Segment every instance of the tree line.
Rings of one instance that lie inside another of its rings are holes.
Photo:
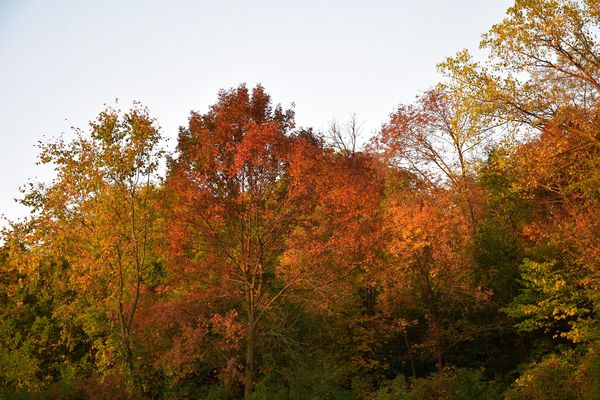
[[[19,201],[31,210],[27,219],[12,222],[3,230],[0,257],[0,396],[19,399],[390,399],[597,399],[600,395],[600,274],[600,3],[594,0],[516,0],[504,19],[482,37],[481,47],[489,56],[479,63],[465,50],[438,65],[446,79],[408,104],[401,104],[368,143],[359,147],[357,118],[322,132],[296,125],[294,111],[275,104],[262,86],[224,89],[206,113],[193,112],[179,131],[176,150],[167,153],[156,119],[140,103],[125,112],[107,107],[87,129],[76,130],[72,139],[60,138],[39,142],[39,162],[54,167],[54,180],[24,185]]]

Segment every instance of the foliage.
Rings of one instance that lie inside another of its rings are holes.
[[[86,130],[40,142],[40,162],[54,167],[54,180],[25,185],[20,202],[32,211],[25,220],[9,222],[0,239],[0,397],[31,399],[403,399],[595,399],[600,397],[600,98],[599,2],[590,0],[516,0],[504,19],[483,36],[482,46],[490,57],[479,63],[465,50],[438,65],[447,78],[409,104],[401,104],[366,147],[358,147],[359,125],[354,115],[346,127],[333,123],[328,134],[296,127],[294,112],[275,104],[263,86],[224,89],[206,113],[193,112],[180,130],[175,151],[166,157],[158,122],[139,103],[126,112],[106,108]]]

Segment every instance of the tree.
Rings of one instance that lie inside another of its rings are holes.
[[[600,61],[598,57],[599,50],[596,35],[597,26],[600,21],[600,10],[596,1],[590,0],[518,0],[507,12],[508,16],[501,23],[494,25],[488,34],[484,35],[482,45],[491,48],[493,56],[504,62],[512,70],[520,73],[524,71],[530,74],[528,85],[541,89],[558,84],[566,88],[577,82],[593,87],[596,93],[600,90]],[[585,89],[580,85],[575,85],[576,90]],[[594,92],[590,92],[590,100],[595,98]]]
[[[331,147],[340,152],[347,155],[354,155],[358,150],[359,143],[358,142],[361,135],[361,128],[362,124],[359,123],[355,114],[351,114],[350,118],[346,123],[342,125],[337,121],[332,121],[327,132],[328,140]]]
[[[383,156],[389,164],[403,169],[415,175],[418,179],[434,188],[442,184],[449,184],[459,193],[464,208],[468,214],[472,231],[474,232],[476,220],[476,206],[474,202],[474,180],[475,164],[485,144],[489,143],[496,126],[489,117],[470,108],[471,103],[466,100],[462,91],[452,90],[445,86],[440,85],[417,99],[417,105],[402,105],[391,115],[390,122],[384,125],[380,134],[374,140],[375,148],[381,151]]]
[[[596,0],[518,0],[507,12],[507,17],[483,36],[481,47],[489,50],[489,59],[485,65],[475,62],[469,53],[465,50],[439,64],[440,70],[451,78],[452,84],[465,88],[469,98],[497,120],[542,130],[565,106],[586,109],[594,109],[600,88],[600,45],[596,36],[600,15]],[[600,146],[599,136],[572,128],[572,132],[596,146]]]
[[[56,312],[62,318],[79,320],[87,334],[95,340],[98,368],[110,368],[115,361],[111,355],[116,350],[128,373],[133,378],[135,363],[132,351],[133,327],[148,266],[152,257],[151,246],[157,216],[154,208],[156,179],[162,152],[159,148],[161,138],[155,122],[144,108],[137,105],[126,114],[108,108],[90,125],[91,133],[76,130],[76,137],[69,142],[62,139],[41,144],[41,163],[54,165],[57,177],[49,184],[32,185],[21,202],[34,209],[29,244],[35,257],[47,257],[67,266],[69,283],[76,295]],[[110,336],[117,334],[116,349],[112,348]],[[110,318],[112,324],[107,324],[104,318]],[[30,268],[36,268],[35,258]],[[116,324],[116,333],[110,326]],[[102,338],[104,330],[109,336]]]
[[[289,237],[282,262],[289,266],[290,271],[301,269],[306,271],[306,279],[297,283],[300,290],[290,293],[290,297],[303,306],[304,312],[318,319],[322,332],[319,338],[344,367],[353,380],[353,386],[370,385],[380,378],[387,367],[387,363],[378,355],[394,327],[386,326],[389,321],[379,305],[380,273],[384,267],[385,238],[383,234],[383,207],[385,180],[381,164],[373,154],[341,148],[333,144],[316,161],[307,162],[311,157],[303,156],[304,161],[301,165],[306,169],[298,175],[309,194],[309,200]]]
[[[511,124],[529,135],[525,144],[512,143],[503,162],[504,179],[510,182],[504,196],[528,205],[528,211],[512,222],[512,230],[529,259],[519,261],[523,291],[506,310],[510,315],[519,317],[519,326],[529,331],[540,328],[556,337],[578,342],[594,341],[598,331],[595,321],[598,307],[596,276],[598,239],[597,212],[597,162],[600,133],[598,126],[600,67],[600,47],[597,36],[600,14],[597,2],[582,0],[517,0],[503,21],[495,25],[483,38],[481,46],[491,51],[486,65],[476,64],[465,50],[439,65],[450,77],[453,84],[466,88],[470,98],[477,100],[491,117]]]
[[[404,318],[406,325],[415,325],[415,312],[411,314],[410,309],[416,310],[417,320],[421,312],[424,317],[428,334],[431,338],[431,350],[435,356],[438,369],[442,370],[447,361],[446,356],[449,347],[465,340],[470,340],[476,330],[468,329],[467,316],[469,311],[477,307],[490,296],[485,289],[478,287],[473,278],[472,239],[465,214],[455,205],[452,193],[442,190],[431,192],[405,189],[388,196],[385,227],[388,239],[387,247],[390,257],[387,267],[381,274],[384,290],[383,296],[392,314],[400,312],[399,318]],[[460,315],[462,319],[458,320],[453,315]],[[397,301],[402,301],[401,308]]]
[[[522,230],[522,237],[531,257],[521,265],[521,277],[524,289],[507,310],[511,315],[519,317],[521,327],[528,331],[541,328],[555,338],[566,338],[575,343],[588,343],[597,341],[600,334],[597,318],[600,302],[597,277],[600,242],[599,237],[600,228],[598,210],[600,206],[599,181],[599,149],[573,130],[584,132],[590,135],[598,131],[600,120],[597,113],[591,114],[578,108],[565,108],[554,120],[550,121],[539,138],[517,148],[513,161],[518,173],[518,178],[510,190],[518,196],[530,199],[537,207]]]
[[[302,209],[301,205],[306,195],[301,178],[293,174],[292,170],[302,171],[293,166],[301,152],[319,152],[316,142],[305,135],[291,136],[291,130],[294,126],[294,113],[290,110],[285,111],[280,107],[272,108],[270,98],[260,85],[250,91],[243,85],[235,89],[220,92],[218,101],[207,114],[192,113],[188,127],[180,131],[176,159],[171,160],[167,185],[174,197],[176,205],[168,229],[170,252],[176,261],[173,266],[196,281],[196,290],[203,291],[213,286],[221,303],[231,301],[239,306],[239,314],[245,319],[244,398],[250,398],[254,385],[256,357],[259,324],[282,299],[308,275],[307,269],[282,270],[280,262],[286,239]]]

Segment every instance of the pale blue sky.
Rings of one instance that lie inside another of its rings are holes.
[[[410,101],[414,96],[437,82],[436,64],[462,48],[476,49],[481,35],[502,18],[511,0],[468,0],[272,1],[98,0],[0,0],[0,212],[12,219],[24,216],[27,211],[13,203],[19,187],[32,178],[48,179],[49,173],[36,166],[36,141],[68,132],[70,126],[84,127],[108,104],[119,98],[120,108],[127,108],[133,99],[141,101],[159,121],[165,136],[175,138],[178,126],[185,124],[190,110],[205,111],[215,100],[218,89],[232,87],[244,82],[251,86],[261,82],[275,101],[284,105],[296,102],[297,124],[324,129],[333,118],[343,121],[352,113],[356,113],[367,135],[377,130],[399,103]]]

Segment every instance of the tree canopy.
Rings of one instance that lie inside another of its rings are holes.
[[[600,5],[595,0],[516,0],[503,19],[481,38],[486,57],[479,63],[465,49],[438,65],[446,79],[416,97],[413,103],[399,105],[369,142],[361,146],[356,116],[323,132],[296,126],[294,110],[275,104],[264,87],[242,85],[221,91],[206,112],[192,112],[179,131],[175,151],[165,152],[162,131],[148,110],[137,103],[128,111],[107,108],[85,129],[77,129],[71,138],[44,139],[39,146],[39,161],[55,168],[54,180],[25,184],[20,202],[32,210],[25,220],[11,221],[3,231],[0,249],[0,397],[22,399],[455,399],[600,399]]]

